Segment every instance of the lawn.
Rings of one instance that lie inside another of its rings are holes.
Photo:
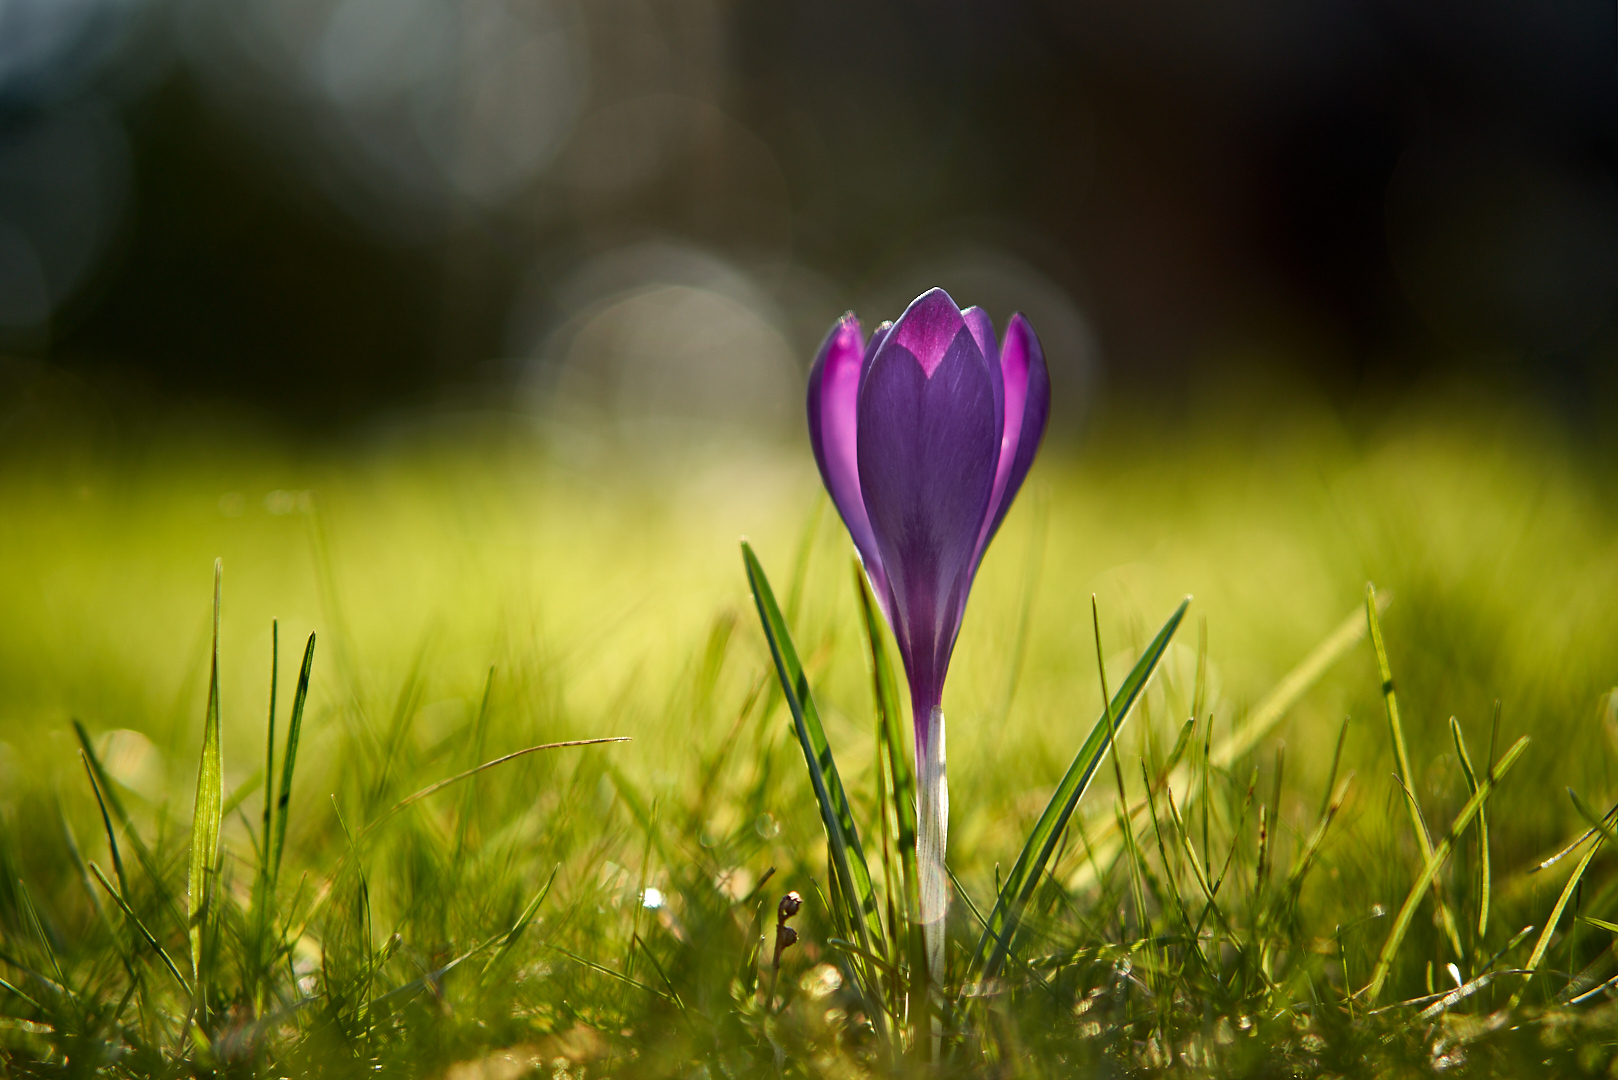
[[[894,757],[881,753],[869,647],[850,546],[803,445],[736,441],[627,446],[540,432],[512,417],[403,420],[339,445],[306,446],[207,414],[110,441],[65,432],[6,443],[0,488],[0,1073],[20,1075],[670,1075],[1492,1075],[1603,1073],[1618,1039],[1618,912],[1609,809],[1618,797],[1618,537],[1608,475],[1544,419],[1522,409],[1437,393],[1414,406],[1347,420],[1318,403],[1226,402],[1171,421],[1136,410],[1098,418],[1086,436],[1054,435],[979,573],[946,690],[951,790],[949,960],[932,993],[911,962]],[[837,865],[737,543],[745,535],[774,589],[872,869],[872,910],[863,918]],[[984,978],[981,924],[1081,744],[1107,727],[1097,657],[1115,696],[1184,597],[1194,597],[1077,806],[1027,887],[999,970]],[[798,892],[795,945],[776,951],[778,901]],[[1367,582],[1376,586],[1388,679],[1368,634]],[[527,747],[614,737],[630,741],[544,748],[462,775]],[[286,739],[302,704],[293,770]],[[312,633],[307,699],[297,687]]]

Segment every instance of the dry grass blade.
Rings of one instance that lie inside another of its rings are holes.
[[[535,745],[507,754],[446,778],[419,790],[396,803],[388,812],[368,828],[373,828],[410,805],[461,781],[502,764],[538,751],[633,741],[628,736],[617,736],[563,741]]]
[[[1306,692],[1340,659],[1366,635],[1368,625],[1362,609],[1357,609],[1277,683],[1232,732],[1216,744],[1210,755],[1211,765],[1227,768],[1245,754],[1272,730]],[[1392,602],[1392,592],[1374,598],[1376,612],[1384,612]]]

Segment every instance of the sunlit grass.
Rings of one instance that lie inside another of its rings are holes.
[[[889,1068],[830,972],[826,841],[736,549],[747,534],[778,592],[868,850],[880,832],[871,685],[847,543],[802,447],[690,447],[581,460],[521,427],[493,422],[405,428],[365,445],[313,452],[231,433],[145,440],[135,454],[38,445],[0,469],[0,813],[4,815],[0,1013],[8,1061],[49,1072],[104,1062],[125,1073],[165,1075],[228,1065],[262,1075],[386,1068],[426,1074],[509,1047],[518,1060],[670,1074]],[[952,868],[983,913],[1102,706],[1090,601],[1095,594],[1112,689],[1183,595],[1196,600],[1119,743],[1153,939],[1144,940],[1126,861],[1096,865],[1118,825],[1112,765],[1086,796],[1033,909],[1022,957],[1056,965],[993,1003],[949,1067],[1052,1073],[1084,1060],[1242,1072],[1274,1048],[1300,1071],[1346,1071],[1367,1053],[1431,1063],[1439,1021],[1400,1028],[1427,1003],[1367,1019],[1363,988],[1422,864],[1394,767],[1375,656],[1362,639],[1301,696],[1265,740],[1208,781],[1206,803],[1138,802],[1175,745],[1196,696],[1200,626],[1207,626],[1203,708],[1184,762],[1228,736],[1287,673],[1363,606],[1367,580],[1393,599],[1382,617],[1418,802],[1437,843],[1471,794],[1448,719],[1484,769],[1499,698],[1498,758],[1522,734],[1533,739],[1489,801],[1492,914],[1479,935],[1476,832],[1465,832],[1439,877],[1464,933],[1457,957],[1422,904],[1392,958],[1381,1006],[1454,987],[1450,975],[1523,966],[1549,913],[1578,857],[1526,872],[1588,825],[1563,788],[1602,813],[1615,797],[1618,537],[1604,479],[1528,417],[1474,406],[1409,412],[1352,434],[1322,410],[1203,417],[1183,425],[1114,419],[1081,442],[1050,446],[988,556],[972,597],[949,684]],[[196,1010],[88,865],[113,878],[109,842],[71,723],[83,723],[139,838],[117,828],[132,910],[190,979],[186,863],[210,674],[212,565],[224,562],[219,678],[225,814],[208,1009]],[[318,637],[270,936],[253,936],[273,618],[278,620],[281,738],[306,636]],[[1537,1010],[1609,947],[1614,912],[1606,856],[1596,855],[1522,999]],[[1180,893],[1195,920],[1200,887],[1170,819],[1178,811],[1205,874],[1229,857],[1231,892],[1225,975],[1168,977]],[[1344,718],[1349,721],[1337,780],[1355,774],[1291,901],[1274,899],[1318,823]],[[1613,1038],[1600,992],[1552,1029],[1573,1060]],[[779,980],[753,951],[788,888],[806,897]],[[411,794],[490,759],[537,744],[604,736],[632,742],[527,754],[395,810]],[[1522,976],[1499,976],[1450,1011],[1481,1027],[1523,986]],[[979,933],[965,902],[951,910],[957,986]],[[1129,998],[1126,957],[1156,996]]]

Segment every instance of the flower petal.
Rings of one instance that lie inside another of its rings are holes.
[[[894,326],[890,336],[912,355],[929,379],[945,357],[965,323],[959,308],[944,290],[935,287],[915,299]]]
[[[881,323],[872,331],[872,335],[866,344],[860,368],[860,378],[862,382],[874,358],[877,351],[892,329],[894,324],[890,319]]]
[[[971,331],[975,340],[987,363],[994,388],[996,417],[1005,417],[1005,388],[1000,356],[992,321],[981,308],[974,306],[962,310],[962,319]]]
[[[994,388],[986,360],[949,297],[936,290],[914,303],[876,352],[860,386],[857,414],[857,456],[861,493],[891,594],[890,621],[906,661],[915,712],[937,705],[975,565],[976,543],[987,515],[998,462],[999,422],[994,406]],[[956,331],[929,369],[906,342],[931,349],[952,312]],[[906,325],[922,303],[925,323],[919,331]],[[932,297],[941,297],[949,312],[941,311]]]
[[[1005,417],[990,512],[978,543],[977,555],[979,559],[1002,522],[1031,466],[1048,422],[1050,399],[1049,376],[1039,341],[1025,318],[1018,312],[1010,321],[1000,356],[1004,382]]]
[[[850,312],[835,324],[822,345],[810,370],[808,390],[808,424],[811,444],[823,481],[848,529],[879,597],[885,597],[885,579],[861,494],[856,455],[856,405],[864,347],[859,320]]]

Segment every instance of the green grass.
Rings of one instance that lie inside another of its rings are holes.
[[[1051,445],[979,574],[948,686],[954,899],[942,991],[928,994],[910,918],[908,727],[891,651],[850,573],[850,550],[802,447],[717,447],[583,461],[507,423],[420,424],[358,446],[309,451],[242,434],[147,435],[115,452],[64,435],[5,454],[0,485],[0,1075],[238,1075],[970,1075],[1579,1075],[1608,1069],[1618,1037],[1618,897],[1609,809],[1618,798],[1618,529],[1607,477],[1523,414],[1448,400],[1354,431],[1304,405],[1169,425],[1119,417],[1077,445]],[[791,889],[804,899],[776,968],[777,901]],[[771,603],[755,602],[736,540],[746,534]],[[1186,594],[1196,597],[1157,653],[1147,647]],[[1378,588],[1381,659],[1368,632],[1367,581]],[[210,575],[223,559],[217,630]]]

